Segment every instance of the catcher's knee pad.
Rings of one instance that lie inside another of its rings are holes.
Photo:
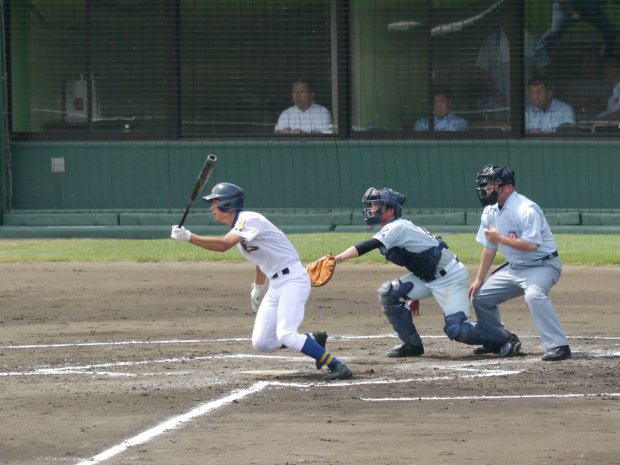
[[[464,322],[467,321],[467,317],[464,312],[459,312],[445,316],[444,320],[445,322],[444,329],[444,333],[450,338],[448,339],[454,340],[458,338],[462,331]]]
[[[403,283],[399,278],[391,281],[386,281],[378,288],[379,299],[385,315],[389,316],[400,310],[404,307],[404,303],[408,294],[414,287],[413,283],[409,282]]]

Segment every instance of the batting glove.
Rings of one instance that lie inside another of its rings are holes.
[[[264,283],[263,285],[252,283],[251,288],[251,307],[253,312],[256,313],[259,308],[263,298],[266,292]]]
[[[171,236],[172,240],[180,241],[189,242],[191,238],[192,233],[188,230],[183,227],[177,227],[176,225],[172,227]]]

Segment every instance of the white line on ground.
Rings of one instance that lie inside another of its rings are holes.
[[[204,415],[214,410],[260,391],[264,389],[269,383],[261,381],[254,384],[247,389],[234,391],[230,394],[220,399],[202,404],[186,413],[169,419],[158,425],[120,443],[90,458],[78,463],[77,465],[93,465],[99,463],[119,454],[126,450],[127,448],[145,443],[160,435],[178,428],[183,424],[193,419]]]
[[[236,354],[188,357],[182,357],[154,360],[115,362],[76,366],[69,366],[54,368],[37,368],[31,371],[17,372],[0,372],[0,377],[35,376],[53,376],[61,374],[79,374],[94,375],[121,376],[127,377],[138,376],[153,376],[157,373],[148,373],[132,374],[100,371],[102,369],[116,367],[127,367],[153,364],[176,363],[183,363],[210,360],[237,359],[268,359],[304,363],[308,361],[307,357],[299,355],[286,356],[254,354],[240,354]],[[417,364],[424,367],[444,370],[467,371],[477,371],[476,367],[507,364],[513,365],[518,364],[530,364],[538,362],[539,358],[520,358],[510,357],[467,361],[460,363],[452,363],[444,365],[427,365]],[[620,352],[595,351],[582,354],[590,358],[611,358],[620,357]],[[168,377],[180,373],[167,373]],[[573,352],[574,355],[580,355],[582,352]]]
[[[459,379],[466,379],[501,376],[516,375],[523,371],[503,371],[499,370],[495,371],[490,370],[486,373],[481,373],[470,375],[440,376],[399,379],[382,379],[358,381],[344,381],[333,383],[327,383],[323,382],[315,383],[300,383],[272,381],[268,382],[270,386],[279,387],[309,388],[314,387],[336,387],[361,386],[395,384],[407,384],[416,382],[437,381],[441,381]]]
[[[459,400],[500,400],[523,399],[546,399],[551,398],[555,399],[574,398],[610,397],[620,397],[620,392],[615,393],[596,393],[574,394],[543,394],[521,395],[475,396],[455,396],[433,397],[412,397],[390,398],[358,398],[361,400],[371,402],[409,401],[427,401],[446,400],[450,401]]]
[[[96,455],[80,462],[76,465],[95,465],[122,453],[130,447],[146,443],[163,434],[177,429],[189,421],[205,415],[219,408],[259,392],[269,387],[301,388],[324,387],[339,387],[357,385],[402,383],[409,383],[413,381],[440,380],[457,378],[455,377],[446,377],[422,378],[403,380],[379,380],[363,382],[309,383],[296,383],[272,381],[260,381],[255,383],[247,389],[233,391],[228,395],[220,399],[204,403],[184,414],[171,418]],[[382,398],[358,398],[363,401],[373,402],[390,401],[457,400],[500,400],[504,399],[571,398],[620,397],[620,393],[607,393],[587,394],[543,394],[499,396],[456,396],[434,397]],[[520,373],[517,371],[499,371],[494,373],[461,376],[458,378],[471,378],[487,376],[502,376]]]
[[[233,342],[250,341],[250,338],[244,337],[236,338],[198,339],[178,339],[164,340],[142,341],[137,340],[119,341],[97,342],[86,342],[43,344],[32,344],[14,345],[8,344],[0,345],[0,349],[33,349],[100,346],[148,345],[175,344],[202,344],[212,342]],[[397,337],[394,333],[390,334],[370,335],[346,335],[334,336],[330,335],[331,339],[341,340],[376,339],[393,339]],[[620,336],[568,336],[569,339],[596,340],[620,340]],[[427,339],[442,339],[446,337],[445,335],[422,335],[421,337]],[[538,335],[519,335],[520,339],[534,338],[538,339]]]
[[[259,381],[247,389],[234,391],[230,394],[220,399],[202,404],[186,413],[169,419],[131,438],[127,439],[116,445],[88,459],[81,461],[76,465],[94,465],[102,462],[125,451],[130,447],[146,443],[158,436],[176,429],[191,420],[207,414],[221,407],[261,391],[270,386],[279,387],[309,388],[314,387],[340,387],[348,385],[379,384],[405,383],[417,381],[453,379],[457,377],[433,377],[404,380],[379,380],[371,382],[349,382],[326,384],[328,383],[291,383]],[[466,375],[459,378],[467,378],[510,375],[519,372],[498,372],[475,375]]]
[[[181,340],[177,339],[165,340],[141,341],[137,340],[121,341],[95,342],[55,343],[57,344],[37,344],[15,345],[0,345],[0,349],[26,349],[49,348],[83,347],[96,346],[113,346],[136,345],[149,345],[172,344],[201,344],[211,342],[231,342],[250,341],[250,338],[220,338],[216,339],[189,339]]]
[[[88,365],[53,368],[41,368],[26,372],[0,372],[0,377],[17,376],[42,376],[64,374],[95,374],[94,370],[103,368],[116,367],[126,367],[151,364],[174,363],[185,363],[195,361],[231,359],[268,359],[305,362],[308,361],[307,357],[297,356],[284,356],[270,355],[248,354],[232,354],[228,355],[220,355],[193,357],[182,357],[166,359],[134,361],[104,363]]]

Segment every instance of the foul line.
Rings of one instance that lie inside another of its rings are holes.
[[[388,384],[418,381],[451,379],[455,377],[438,377],[434,378],[423,378],[404,380],[381,380],[366,382],[341,382],[329,384],[325,383],[294,383],[261,381],[257,382],[247,389],[234,391],[230,394],[220,399],[202,404],[184,414],[171,418],[108,449],[88,459],[81,461],[76,465],[95,465],[126,451],[129,447],[144,444],[165,433],[173,431],[189,421],[209,413],[217,409],[261,391],[270,386],[279,387],[307,388],[316,387],[338,387],[369,384]],[[514,372],[501,371],[499,372],[475,375],[466,375],[461,378],[485,377],[490,376],[500,376],[518,373]]]
[[[298,383],[271,381],[260,381],[255,383],[247,389],[237,390],[222,398],[202,404],[184,414],[171,418],[96,455],[80,462],[76,465],[95,465],[126,451],[129,447],[144,444],[163,434],[177,429],[187,422],[207,414],[215,410],[264,390],[269,387],[284,388],[341,387],[346,386],[380,384],[388,384],[417,381],[441,380],[455,377],[437,377],[417,378],[406,380],[380,380],[356,382],[320,383]],[[558,394],[483,396],[407,397],[397,398],[357,398],[362,401],[373,402],[406,401],[422,401],[487,400],[539,399],[550,398],[560,399],[569,398],[620,397],[620,393],[580,394]],[[501,376],[519,373],[520,372],[500,371],[474,375],[466,375],[458,378],[469,378],[495,376]]]
[[[143,444],[162,434],[176,429],[191,420],[206,414],[214,410],[255,393],[263,390],[269,383],[262,381],[256,383],[247,389],[235,391],[225,397],[218,400],[206,403],[184,414],[174,417],[127,440],[77,464],[78,465],[91,465],[99,463],[123,452],[130,447]]]

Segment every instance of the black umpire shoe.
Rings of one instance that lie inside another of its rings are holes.
[[[398,358],[405,357],[420,356],[424,354],[424,346],[415,346],[407,343],[400,346],[395,347],[386,353],[387,358]]]
[[[327,333],[322,331],[317,331],[319,332],[314,332],[313,331],[312,336],[317,343],[323,348],[325,349],[328,336]],[[317,359],[315,362],[316,369],[319,370],[325,365]]]
[[[324,376],[323,380],[328,381],[338,380],[342,380],[347,379],[352,377],[352,372],[348,366],[344,363],[340,363],[331,369],[331,371],[328,375]]]
[[[551,349],[544,354],[542,358],[543,361],[559,361],[572,358],[572,354],[569,345],[564,345],[566,346],[561,346]]]

